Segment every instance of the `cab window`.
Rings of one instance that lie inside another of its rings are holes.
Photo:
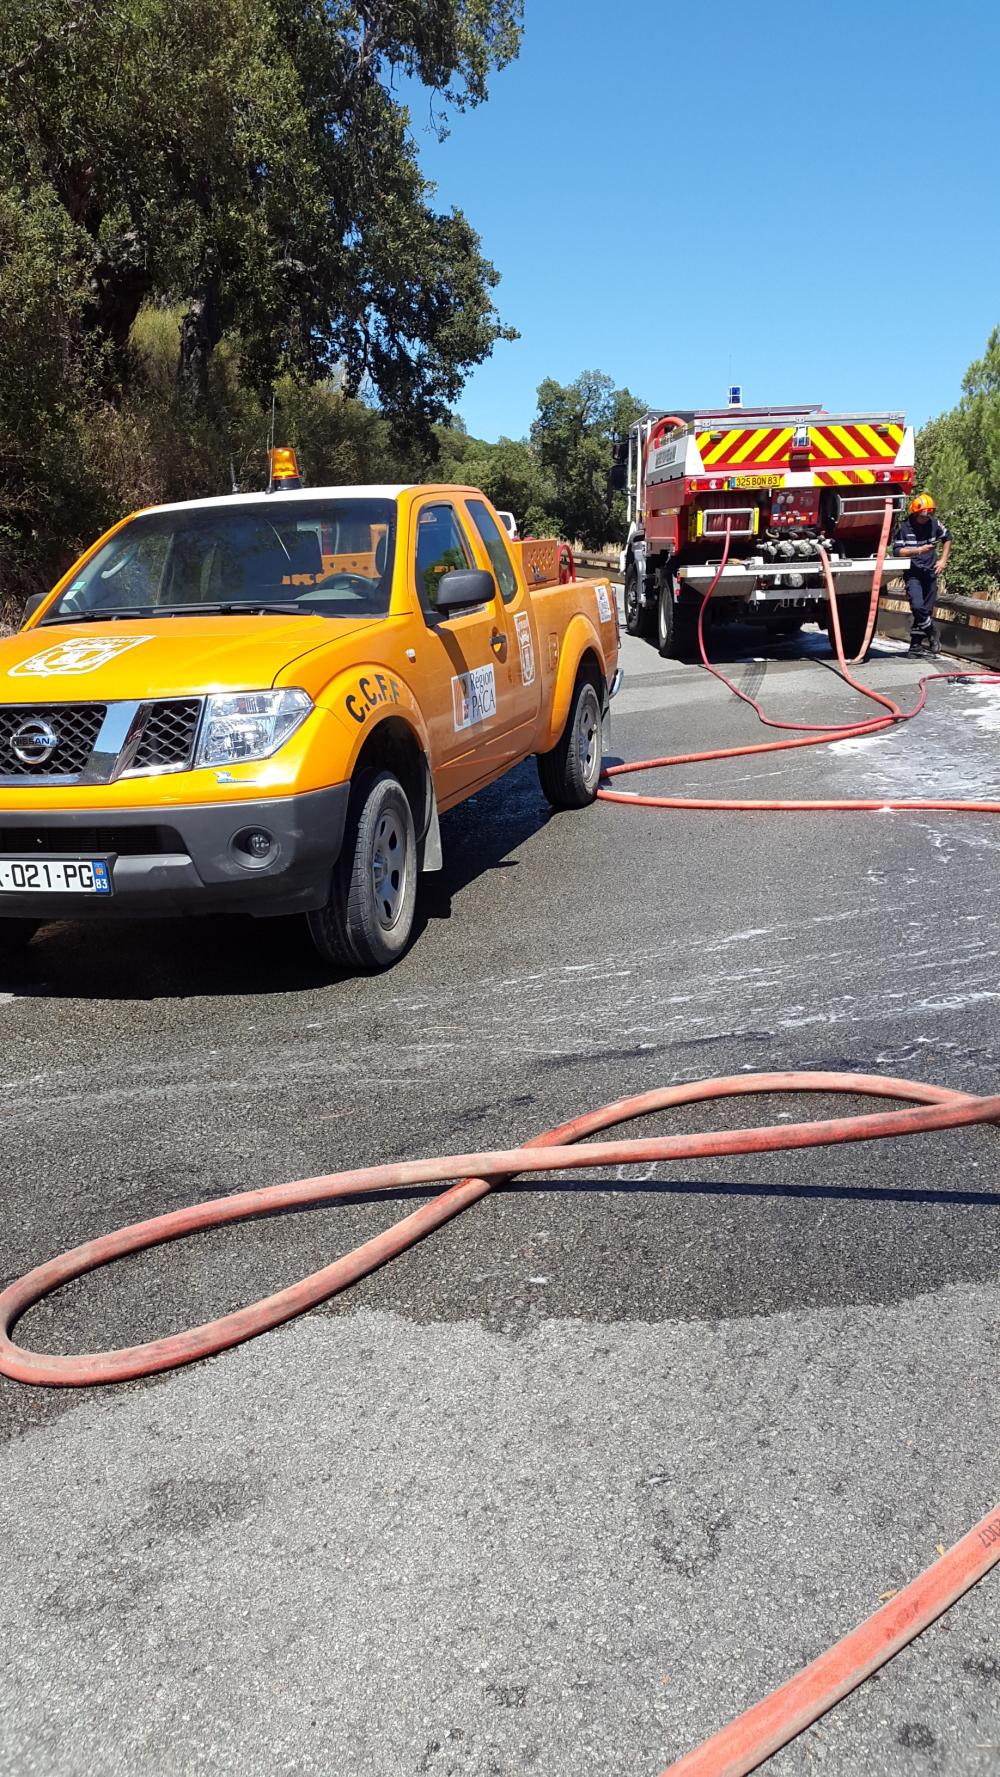
[[[468,500],[468,509],[486,550],[496,579],[505,603],[510,603],[517,595],[517,580],[507,549],[506,540],[485,503],[477,500]]]
[[[431,615],[436,611],[438,585],[443,575],[452,570],[470,568],[474,565],[455,510],[451,505],[442,503],[424,506],[418,514],[415,556],[415,573],[417,589],[425,614]]]

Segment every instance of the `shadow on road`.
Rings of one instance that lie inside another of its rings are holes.
[[[313,952],[303,918],[269,920],[235,916],[111,922],[92,920],[45,925],[23,953],[0,960],[0,995],[57,999],[131,1000],[295,993],[342,985],[345,980],[326,969]],[[518,867],[509,854],[546,825],[551,812],[541,793],[533,763],[528,762],[442,819],[444,869],[421,878],[414,943],[430,921],[450,918],[454,898],[486,871]]]
[[[744,624],[725,624],[718,626],[709,624],[705,633],[706,650],[711,663],[723,666],[762,659],[780,662],[798,658],[824,664],[836,661],[836,655],[827,633],[814,625],[808,625],[799,633],[782,636],[760,625]],[[870,663],[907,659],[906,650],[876,637],[866,658]],[[682,664],[701,664],[696,649]],[[648,647],[656,653],[656,639],[647,641]]]

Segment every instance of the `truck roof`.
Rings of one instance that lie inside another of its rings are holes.
[[[785,424],[799,420],[814,419],[836,424],[873,421],[890,424],[905,425],[905,414],[897,411],[886,411],[870,408],[859,411],[830,413],[820,404],[776,405],[763,407],[731,406],[703,409],[664,408],[647,410],[639,424],[655,421],[667,415],[674,415],[686,424],[699,426],[741,422]]]
[[[180,502],[164,503],[142,509],[147,512],[198,510],[264,502],[268,504],[314,500],[318,498],[353,498],[362,497],[388,499],[395,498],[413,484],[352,484],[336,486],[318,486],[278,490],[268,494],[265,490],[249,493],[222,495]]]

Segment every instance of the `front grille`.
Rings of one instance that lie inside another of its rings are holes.
[[[0,812],[0,854],[30,856],[36,853],[81,855],[112,853],[121,856],[142,856],[154,854],[185,854],[187,848],[179,832],[170,826],[145,824],[88,826],[75,823],[60,826],[42,825],[2,825],[3,816]]]
[[[106,706],[97,704],[61,704],[53,706],[0,706],[0,777],[31,777],[76,776],[86,768],[106,713]],[[45,758],[19,758],[11,746],[16,737],[24,752],[46,750]],[[56,743],[50,752],[45,746],[47,729],[56,737]]]
[[[165,700],[149,703],[140,740],[128,770],[135,773],[187,764],[191,754],[202,701],[196,698]]]

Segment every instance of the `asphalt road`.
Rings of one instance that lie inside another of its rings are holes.
[[[534,1184],[492,1198],[323,1311],[216,1360],[153,1382],[73,1394],[3,1385],[0,1773],[321,1773],[325,1777],[649,1777],[848,1629],[969,1527],[997,1498],[1000,1212],[997,1135],[981,1130],[910,1141]],[[1000,1078],[1000,824],[971,816],[685,816],[607,806],[551,817],[528,765],[445,821],[445,874],[424,884],[420,940],[390,976],[325,983],[294,931],[248,923],[48,928],[1,977],[4,1279],[89,1235],[201,1197],[368,1161],[515,1142],[618,1095],[711,1073],[806,1067],[886,1071],[987,1092]],[[995,1772],[1000,1766],[1000,1583],[994,1574],[916,1644],[767,1767],[775,1776]],[[24,1342],[63,1351],[135,1342],[243,1304],[305,1273],[399,1213],[396,1203],[283,1216],[162,1249],[71,1287],[21,1323]],[[920,723],[868,741],[675,773],[676,790],[728,785],[736,795],[998,794],[1000,691],[941,688]],[[629,641],[610,752],[626,758],[762,738],[753,718],[704,675]],[[739,673],[783,719],[832,721],[855,712],[816,633],[748,660],[760,637],[733,635]],[[914,663],[883,647],[865,671],[880,686],[911,687]],[[754,1104],[675,1116],[670,1128],[760,1117]],[[772,1100],[761,1121],[801,1108]]]

